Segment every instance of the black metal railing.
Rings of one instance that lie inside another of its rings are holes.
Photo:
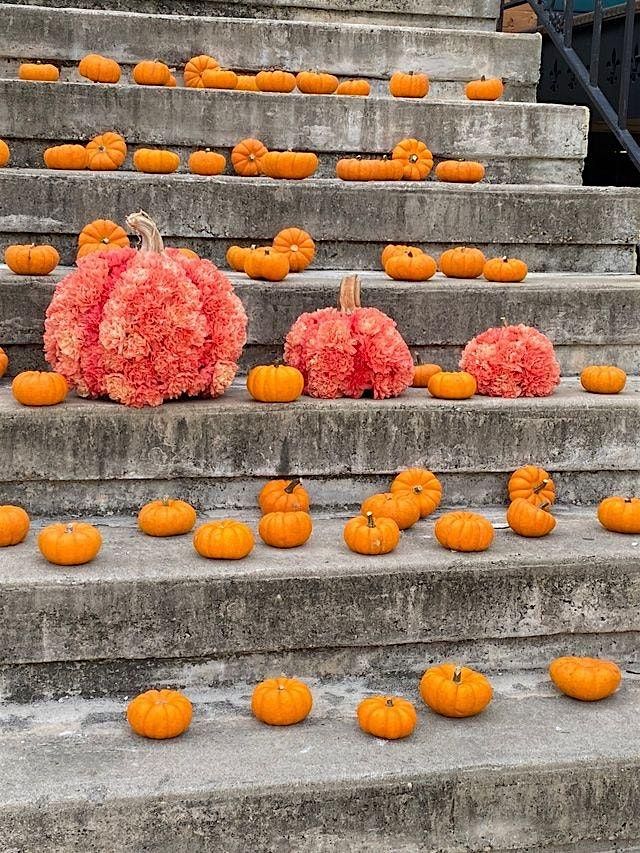
[[[640,144],[629,130],[629,102],[633,53],[633,40],[636,11],[636,0],[627,0],[619,5],[625,8],[624,32],[620,70],[620,83],[616,105],[610,101],[599,86],[600,56],[602,38],[603,0],[594,0],[593,24],[589,66],[587,67],[573,46],[574,0],[565,0],[563,12],[553,12],[554,0],[526,0],[527,4],[531,7],[557,50],[582,86],[593,106],[600,114],[625,151],[636,168],[640,172]],[[524,5],[523,0],[502,0],[499,24],[501,30],[504,11]]]

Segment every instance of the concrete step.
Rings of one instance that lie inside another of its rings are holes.
[[[178,15],[215,16],[343,23],[380,24],[392,26],[482,30],[494,31],[499,11],[499,0],[400,0],[298,0],[54,0],[40,0],[39,6],[86,8]],[[14,0],[19,4],[24,0]]]
[[[627,674],[618,694],[600,703],[580,703],[557,694],[543,672],[496,679],[494,701],[480,716],[462,721],[436,716],[421,703],[415,680],[389,679],[311,681],[316,703],[305,723],[283,729],[266,727],[249,715],[250,696],[255,679],[225,690],[191,691],[195,716],[188,732],[175,741],[153,742],[134,736],[123,719],[124,702],[113,699],[38,704],[25,708],[3,708],[0,742],[10,768],[0,792],[0,827],[7,849],[34,853],[92,849],[98,853],[138,853],[142,850],[222,850],[226,853],[266,852],[417,853],[421,851],[535,851],[587,853],[636,849],[640,832],[640,810],[634,807],[640,795],[640,752],[637,735],[640,689],[637,678]],[[360,732],[353,717],[359,699],[381,689],[405,692],[417,705],[419,722],[413,735],[404,741],[384,742]]]
[[[364,492],[379,491],[399,469],[416,464],[431,468],[443,478],[446,505],[502,503],[508,474],[523,463],[537,462],[555,474],[562,503],[595,503],[608,494],[637,493],[640,451],[636,436],[640,428],[640,381],[630,378],[623,393],[613,396],[589,395],[575,380],[567,379],[550,398],[508,400],[478,397],[460,403],[434,399],[421,389],[408,389],[401,398],[381,401],[371,399],[326,401],[304,398],[290,405],[264,405],[251,400],[243,387],[235,386],[221,399],[169,403],[155,409],[132,410],[114,403],[68,398],[64,405],[41,410],[22,407],[12,399],[6,380],[0,388],[0,446],[5,450],[0,475],[3,503],[24,503],[33,514],[130,512],[152,497],[177,492],[203,509],[255,506],[255,496],[266,478],[299,475],[306,480],[318,506],[343,508],[359,505]]]
[[[481,161],[487,166],[487,182],[580,184],[589,120],[587,108],[523,103],[480,103],[457,101],[433,101],[415,102],[387,97],[354,98],[280,95],[217,90],[161,89],[133,85],[119,86],[67,83],[47,87],[18,81],[0,81],[0,136],[11,145],[13,166],[43,167],[42,152],[48,145],[84,141],[107,128],[118,129],[132,149],[123,168],[130,169],[133,149],[150,144],[169,146],[182,155],[181,171],[188,171],[188,154],[194,147],[212,147],[227,156],[229,174],[233,172],[229,157],[230,149],[249,133],[259,136],[270,149],[312,149],[321,155],[320,176],[334,177],[337,158],[359,154],[379,155],[390,151],[402,137],[424,137],[437,160],[462,157]],[[33,117],[27,129],[21,117],[26,112]]]
[[[453,370],[466,341],[486,328],[500,323],[500,317],[536,326],[553,340],[564,375],[576,375],[589,363],[616,363],[631,374],[640,370],[640,276],[532,274],[520,285],[447,279],[438,272],[432,280],[420,284],[390,281],[382,272],[366,272],[361,275],[363,304],[380,308],[393,318],[411,349],[425,361],[433,361]],[[240,273],[228,273],[246,308],[249,319],[248,341],[242,360],[243,371],[257,363],[274,360],[282,355],[282,342],[292,324],[301,313],[334,304],[340,273],[308,270],[277,285],[251,281]],[[11,356],[10,375],[25,369],[43,369],[44,361],[42,345],[43,318],[57,280],[70,269],[61,267],[48,277],[14,276],[0,266],[0,344]]]
[[[133,209],[145,209],[157,220],[161,233],[222,263],[227,246],[238,241],[255,242],[270,241],[278,230],[295,222],[310,232],[319,244],[317,267],[339,269],[378,269],[381,248],[389,242],[419,242],[436,254],[453,245],[475,245],[491,253],[522,257],[533,270],[634,273],[636,269],[636,245],[640,232],[640,189],[622,188],[509,185],[421,183],[347,183],[336,180],[313,178],[296,182],[222,176],[208,179],[190,175],[150,175],[128,172],[92,173],[4,168],[0,173],[0,251],[10,242],[29,242],[52,239],[67,264],[74,259],[78,231],[98,216],[121,222]]]
[[[386,82],[393,71],[400,69],[425,71],[434,81],[432,96],[451,94],[464,97],[462,83],[483,75],[504,77],[508,100],[534,100],[539,71],[541,40],[540,35],[514,35],[491,32],[291,21],[151,15],[120,12],[5,5],[0,5],[0,17],[5,25],[0,33],[0,55],[5,61],[1,76],[16,76],[18,63],[28,58],[76,64],[88,51],[107,54],[128,68],[151,53],[181,71],[189,57],[203,53],[213,54],[222,65],[243,71],[253,71],[276,65],[295,71],[320,67],[340,76],[359,76]],[[142,43],[139,37],[141,30],[146,34]]]
[[[315,528],[311,540],[302,549],[278,550],[259,544],[246,560],[228,563],[203,559],[194,552],[190,536],[159,540],[138,532],[133,517],[96,520],[105,541],[98,557],[91,565],[65,569],[47,564],[36,549],[35,538],[44,521],[36,519],[25,543],[0,551],[0,698],[20,702],[78,694],[92,696],[129,694],[148,684],[222,684],[255,677],[255,673],[284,671],[315,677],[410,674],[417,679],[425,666],[441,659],[460,659],[491,672],[545,667],[551,657],[565,653],[607,655],[635,670],[640,663],[640,569],[637,538],[606,532],[597,522],[595,508],[556,510],[558,526],[545,541],[519,538],[506,527],[504,508],[483,510],[498,528],[490,551],[479,554],[456,554],[443,550],[434,539],[432,517],[404,533],[398,550],[382,558],[363,557],[349,552],[341,540],[345,517],[329,517],[313,509]],[[254,509],[239,515],[255,529],[257,517]]]

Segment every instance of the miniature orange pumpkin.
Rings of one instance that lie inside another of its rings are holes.
[[[434,276],[437,270],[436,260],[422,251],[415,253],[412,249],[405,252],[395,252],[388,260],[384,268],[386,274],[394,280],[415,281],[426,281]]]
[[[424,74],[411,72],[406,73],[398,71],[391,76],[389,83],[389,90],[391,95],[395,97],[418,98],[423,98],[428,94],[430,86],[428,77]]]
[[[22,63],[19,67],[18,75],[20,80],[46,82],[54,82],[58,80],[60,75],[58,68],[52,64],[30,63]]]
[[[580,375],[580,382],[585,390],[592,393],[605,394],[616,394],[623,390],[626,384],[627,377],[626,372],[615,366],[609,365],[592,365],[583,369]]]
[[[160,500],[155,500],[144,505],[138,513],[138,525],[141,531],[150,536],[159,537],[167,537],[186,534],[192,530],[196,521],[196,511],[190,504],[184,501],[166,497]]]
[[[307,94],[318,94],[325,95],[332,94],[337,90],[339,83],[338,78],[331,74],[322,72],[306,71],[301,71],[296,78],[296,85],[300,92]]]
[[[584,701],[597,701],[612,695],[618,688],[622,678],[622,674],[618,666],[611,661],[597,658],[567,656],[558,658],[552,661],[549,667],[549,671],[551,679],[557,688],[570,697]]]
[[[442,494],[442,485],[435,475],[429,469],[419,468],[409,468],[397,474],[390,487],[392,493],[411,492],[417,500],[420,512],[420,517],[424,518],[431,514],[440,505]]]
[[[0,347],[0,378],[4,376],[8,368],[9,363],[9,359],[5,351]]]
[[[260,682],[255,688],[252,695],[251,708],[253,715],[260,721],[269,725],[283,726],[297,724],[306,718],[312,709],[313,701],[311,692],[305,683],[295,678],[287,678],[283,676]]]
[[[466,718],[480,713],[492,701],[493,689],[488,679],[482,674],[469,668],[451,663],[446,663],[427,669],[420,680],[420,693],[424,702],[430,709],[443,716],[455,718]]]
[[[117,83],[121,75],[121,69],[119,64],[114,60],[98,54],[87,54],[80,62],[78,66],[78,71],[80,75],[93,82],[102,83]]]
[[[26,538],[30,525],[30,520],[28,515],[24,509],[20,507],[11,505],[0,506],[0,547],[4,547],[13,546],[22,542]]]
[[[509,527],[518,535],[529,538],[543,537],[550,533],[556,526],[556,520],[547,509],[552,505],[547,502],[537,506],[522,498],[516,498],[509,506],[506,516]]]
[[[244,272],[244,267],[246,259],[251,251],[256,248],[255,246],[249,247],[242,247],[233,245],[229,247],[226,253],[226,261],[232,270]]]
[[[179,691],[164,689],[162,690],[149,690],[135,697],[129,704],[127,708],[127,719],[134,732],[141,736],[152,739],[167,739],[176,737],[182,734],[189,728],[192,718],[192,705],[188,698]]]
[[[489,259],[486,263],[483,270],[483,275],[488,281],[503,282],[521,282],[526,278],[528,271],[527,265],[520,259],[504,257]]]
[[[362,96],[367,97],[370,93],[370,85],[368,81],[363,79],[351,79],[340,82],[336,90],[336,94],[348,96]]]
[[[198,260],[199,256],[196,252],[186,247],[178,247],[177,250],[178,252],[186,257],[191,260]]]
[[[490,101],[498,100],[504,94],[504,86],[501,78],[487,78],[483,75],[480,79],[471,81],[466,85],[465,90],[466,97],[471,100]]]
[[[238,80],[237,75],[234,71],[228,69],[219,68],[215,69],[207,69],[202,74],[202,81],[205,88],[224,89],[232,90],[236,89]]]
[[[10,150],[8,145],[4,140],[0,139],[0,167],[3,167],[7,165],[10,159]]]
[[[236,173],[244,177],[255,177],[261,175],[261,164],[264,157],[268,152],[267,149],[261,141],[253,138],[246,138],[238,143],[232,150],[231,155],[231,162]]]
[[[305,270],[313,260],[316,250],[315,244],[309,233],[298,227],[289,227],[280,231],[273,240],[273,247],[275,251],[286,255],[289,263],[290,272],[300,272]]]
[[[87,154],[87,167],[91,170],[114,170],[118,168],[124,163],[127,153],[127,147],[124,138],[116,132],[109,131],[94,137],[86,146]]]
[[[130,242],[126,232],[112,220],[98,219],[87,224],[80,233],[78,239],[78,246],[77,259],[81,259],[87,255],[99,251],[110,251],[129,246]]]
[[[407,529],[413,526],[421,517],[419,502],[413,492],[409,490],[397,491],[393,492],[375,494],[364,500],[361,506],[361,515],[366,516],[370,513],[376,518],[392,518],[401,530]]]
[[[436,167],[436,176],[440,181],[458,183],[474,183],[482,181],[485,175],[485,169],[482,164],[474,161],[454,160],[447,160],[439,163]]]
[[[226,158],[222,155],[207,148],[207,149],[196,151],[191,154],[188,161],[189,169],[191,173],[205,176],[214,176],[223,173],[226,167]]]
[[[81,170],[86,168],[88,159],[88,154],[85,146],[73,144],[63,144],[65,145],[53,146],[45,149],[43,157],[46,167],[50,169]]]
[[[543,469],[533,465],[526,465],[516,470],[511,476],[508,483],[508,492],[510,501],[520,498],[524,498],[535,505],[540,506],[545,503],[553,504],[556,499],[555,486],[549,473]]]
[[[163,149],[156,149],[140,148],[133,154],[133,163],[136,169],[141,172],[157,174],[166,174],[175,172],[179,168],[180,160],[179,155],[169,150]]]
[[[401,161],[403,165],[403,178],[406,180],[424,180],[430,173],[433,167],[433,157],[430,151],[424,142],[414,138],[407,138],[398,143],[394,148],[392,152],[392,159]]]
[[[360,515],[349,520],[344,528],[343,537],[348,548],[353,552],[365,555],[380,555],[389,553],[397,547],[400,537],[399,527],[393,519],[383,517],[375,519],[372,513],[368,512],[366,516]]]
[[[414,374],[414,378],[412,383],[412,387],[427,388],[429,380],[433,375],[442,371],[441,366],[433,363],[423,363],[419,362],[415,365]]]
[[[26,245],[13,244],[5,249],[4,258],[5,262],[11,271],[19,275],[47,275],[58,265],[60,258],[56,249],[49,244],[37,245],[32,244]]]
[[[135,83],[142,85],[161,86],[166,86],[170,79],[171,75],[170,68],[164,63],[157,60],[143,60],[135,65],[132,74]]]
[[[455,371],[453,372],[441,371],[433,374],[429,381],[427,386],[429,394],[435,398],[451,400],[461,400],[470,398],[476,393],[477,387],[477,383],[474,377],[470,374],[464,371]]]
[[[361,701],[357,709],[357,717],[360,728],[365,732],[374,736],[388,740],[400,739],[409,736],[414,730],[417,723],[417,715],[414,705],[409,701],[401,697],[391,696],[372,696]]]
[[[256,75],[256,82],[259,90],[265,92],[290,93],[296,88],[296,78],[292,73],[277,69],[263,70]]]
[[[349,181],[398,181],[403,179],[404,167],[400,160],[386,159],[370,159],[358,157],[354,158],[341,158],[336,165],[336,176],[342,180]]]
[[[169,79],[165,85],[167,86],[165,87],[173,88],[177,87],[177,82],[176,77],[172,74],[171,73]]]
[[[494,535],[494,530],[489,520],[478,514],[466,511],[453,511],[445,514],[438,519],[434,526],[434,533],[439,543],[446,549],[462,552],[473,552],[487,550],[493,541]]]
[[[69,390],[66,380],[61,374],[53,372],[27,371],[18,374],[12,381],[12,393],[15,399],[24,406],[46,406],[55,405],[64,401]]]
[[[626,498],[619,496],[612,496],[604,499],[599,505],[597,513],[600,524],[609,531],[628,534],[640,534],[640,498]]]
[[[258,501],[260,508],[264,514],[281,511],[286,512],[300,511],[308,512],[310,505],[309,495],[298,479],[287,480],[281,479],[268,482],[261,490],[258,496]]]
[[[314,153],[308,152],[286,151],[268,151],[262,158],[260,166],[262,173],[268,177],[281,179],[298,180],[309,177],[314,174],[318,166],[318,158]]]
[[[440,258],[440,268],[445,276],[453,278],[477,278],[482,274],[486,263],[486,259],[483,253],[476,248],[464,247],[455,247],[444,252]]]
[[[219,63],[213,57],[203,54],[192,58],[186,63],[183,74],[185,85],[190,88],[204,89],[203,75],[205,71],[219,69]]]
[[[404,252],[409,251],[413,252],[415,255],[423,251],[417,247],[400,244],[389,244],[382,250],[381,259],[382,268],[384,269],[388,261],[393,255]]]
[[[298,547],[306,543],[312,533],[313,527],[310,515],[302,510],[292,512],[273,512],[263,515],[259,522],[258,531],[261,538],[267,545],[278,548],[289,548]]]
[[[237,75],[236,90],[243,91],[252,91],[256,92],[260,91],[258,87],[255,75]]]
[[[244,269],[245,273],[251,278],[255,280],[266,280],[274,282],[281,281],[286,277],[289,272],[289,263],[287,255],[277,252],[271,247],[259,247],[251,249],[245,258]]]
[[[252,398],[261,402],[274,403],[287,403],[292,402],[299,398],[303,391],[304,385],[304,378],[301,372],[296,368],[284,365],[264,365],[252,367],[247,378],[247,388]]]
[[[81,522],[72,522],[67,524],[61,523],[51,524],[42,529],[38,536],[38,547],[47,561],[55,565],[72,566],[85,564],[92,561],[99,553],[102,543],[102,537],[98,529],[89,523]]]
[[[208,521],[196,529],[193,538],[194,549],[202,556],[211,559],[225,559],[235,560],[242,559],[250,554],[254,546],[254,537],[250,528],[242,522],[231,519]]]

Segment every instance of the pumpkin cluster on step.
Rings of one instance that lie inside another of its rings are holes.
[[[289,273],[303,272],[312,262],[316,253],[315,244],[310,234],[301,228],[292,226],[281,230],[275,237],[270,246],[258,246],[242,247],[234,244],[226,251],[226,260],[231,270],[245,272],[250,279],[277,282],[284,280]]]
[[[457,246],[443,252],[438,261],[417,246],[401,244],[388,244],[381,252],[381,262],[383,270],[391,279],[406,281],[426,281],[432,278],[439,269],[445,277],[455,279],[476,279],[483,275],[488,282],[515,283],[522,282],[528,274],[528,266],[519,259],[504,256],[487,259],[482,251],[473,247]]]

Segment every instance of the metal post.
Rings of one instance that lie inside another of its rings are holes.
[[[574,0],[565,0],[564,23],[564,43],[567,48],[571,48],[572,44],[573,25],[574,7]]]
[[[627,124],[630,84],[635,12],[635,0],[627,0],[626,5],[626,11],[621,68],[619,101],[618,112],[618,124],[620,128],[626,128]]]

